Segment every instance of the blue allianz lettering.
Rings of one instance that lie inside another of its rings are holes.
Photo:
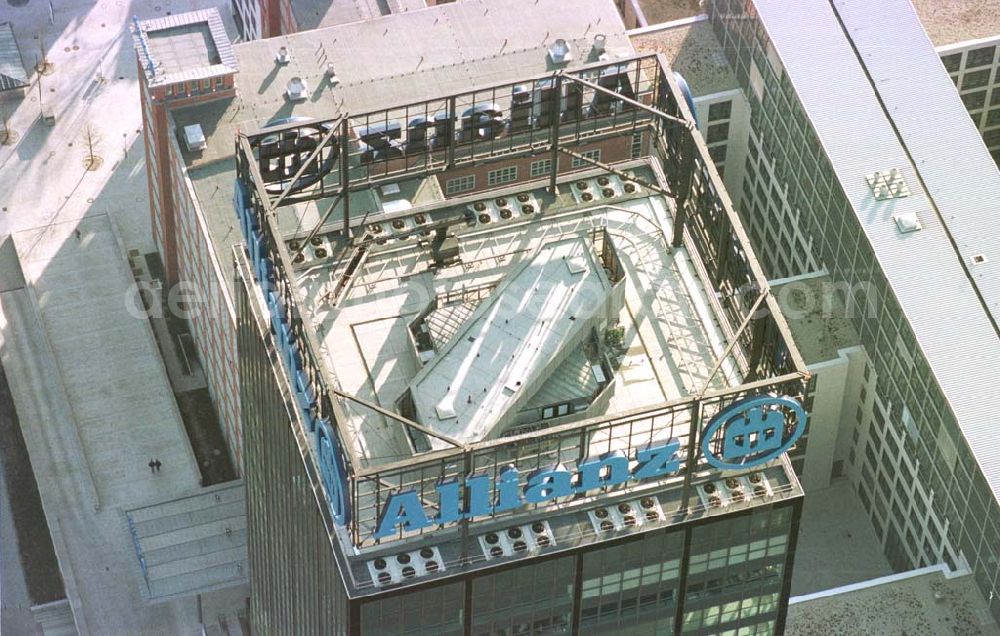
[[[251,207],[246,188],[238,179],[235,184],[233,202],[247,246],[254,274],[260,286],[269,315],[270,325],[300,413],[307,430],[315,436],[320,476],[328,495],[332,516],[338,524],[346,524],[349,514],[345,466],[339,440],[329,420],[319,418],[317,411],[317,391],[303,364],[303,357],[291,325],[291,316],[275,284],[274,266],[269,255],[264,235]]]
[[[429,527],[516,509],[528,504],[539,504],[599,489],[620,485],[628,481],[647,481],[677,473],[681,469],[680,442],[672,441],[636,450],[634,469],[625,454],[615,451],[581,461],[575,473],[561,465],[540,468],[529,473],[522,484],[521,474],[515,466],[501,468],[494,485],[489,475],[477,474],[468,476],[462,485],[455,479],[439,482],[436,487],[438,514],[432,517],[426,511],[426,504],[415,490],[403,490],[390,493],[380,513],[374,534],[375,538],[384,538]],[[469,499],[466,509],[462,510],[461,498],[463,494]]]

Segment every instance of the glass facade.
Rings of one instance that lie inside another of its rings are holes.
[[[401,636],[462,634],[465,610],[469,608],[468,622],[473,636],[516,636],[542,634],[607,634],[652,635],[673,633],[696,634],[777,634],[784,620],[781,599],[786,596],[794,546],[788,544],[798,517],[797,502],[777,507],[760,507],[746,513],[713,519],[708,522],[650,532],[565,555],[517,563],[464,577],[462,581],[413,588],[362,602],[360,633]]]
[[[764,26],[756,14],[752,0],[715,0],[706,6],[714,29],[751,105],[750,147],[740,209],[766,273],[772,278],[792,276],[826,267],[850,313],[871,361],[866,373],[865,406],[847,426],[855,426],[854,461],[849,470],[892,565],[897,571],[944,560],[954,567],[958,554],[968,562],[995,618],[1000,616],[1000,508],[970,451],[902,311],[877,262],[872,249],[795,94],[793,84],[774,55]],[[951,70],[968,68],[969,59],[945,57],[943,62]],[[751,86],[754,75],[762,78],[761,86]]]
[[[941,51],[942,61],[959,91],[967,110],[983,136],[984,140],[994,159],[1000,164],[1000,37],[988,42],[979,41],[946,47]]]
[[[244,404],[251,583],[251,619],[256,631],[271,634],[377,634],[381,636],[453,635],[498,636],[557,634],[780,634],[788,595],[801,500],[797,498],[624,537],[570,551],[526,559],[366,597],[348,599],[338,567],[343,562],[329,533],[333,527],[316,504],[317,475],[307,468],[305,440],[296,433],[290,389],[276,369],[278,362],[264,319],[245,285],[238,285],[241,394]],[[251,276],[245,259],[238,259],[244,282]]]

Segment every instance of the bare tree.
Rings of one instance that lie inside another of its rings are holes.
[[[16,132],[10,128],[10,114],[8,106],[4,103],[0,101],[0,145],[10,145],[16,142],[17,138]]]
[[[0,129],[0,144],[5,144],[10,136],[9,119],[8,110],[6,104],[0,103],[0,125],[3,125]]]
[[[95,170],[100,166],[103,161],[101,157],[96,154],[95,150],[100,140],[99,139],[97,133],[93,130],[92,126],[88,124],[85,129],[84,134],[84,143],[86,147],[87,153],[84,163],[87,170]]]

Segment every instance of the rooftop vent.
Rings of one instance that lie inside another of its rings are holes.
[[[537,521],[533,523],[490,532],[479,536],[478,540],[484,556],[488,560],[524,554],[529,552],[534,553],[542,549],[555,546],[555,539],[548,521]]]
[[[286,46],[281,46],[275,58],[276,63],[282,65],[287,64],[290,60],[289,52]]]
[[[336,75],[335,69],[333,63],[328,63],[325,71],[325,75],[332,86],[339,83],[339,79]]]
[[[880,171],[866,175],[866,180],[876,200],[883,200],[891,198],[902,198],[908,196],[910,192],[901,172],[898,168],[893,168],[887,171]]]
[[[446,570],[440,551],[437,547],[424,547],[419,550],[407,552],[392,556],[379,557],[366,563],[373,582],[377,588],[395,584],[411,579]]]
[[[302,78],[295,76],[290,79],[287,84],[286,96],[291,101],[304,101],[307,97],[307,84]]]
[[[200,124],[192,124],[184,127],[184,139],[186,148],[190,152],[203,150],[207,145],[206,139]]]
[[[551,45],[548,51],[550,58],[554,64],[564,64],[573,60],[573,55],[572,50],[569,44],[565,39],[559,38]]]
[[[657,497],[647,496],[642,499],[622,502],[615,505],[601,507],[588,511],[588,516],[596,534],[600,535],[632,529],[650,523],[656,523],[666,518]]]
[[[972,255],[971,259],[972,263],[976,265],[980,265],[986,263],[988,260],[985,254],[978,253],[973,255]]]
[[[914,213],[902,213],[893,216],[893,220],[895,221],[898,231],[903,234],[914,232],[923,228],[916,214]]]
[[[593,46],[593,52],[599,55],[604,53],[607,39],[605,34],[598,34],[594,36]]]

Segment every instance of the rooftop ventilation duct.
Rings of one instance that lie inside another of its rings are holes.
[[[184,134],[184,140],[186,148],[189,152],[203,150],[207,145],[206,139],[200,124],[186,125],[183,130]]]
[[[922,229],[922,226],[916,214],[914,213],[903,213],[892,216],[895,222],[898,230],[901,234],[911,233]]]
[[[307,87],[306,83],[302,78],[295,76],[290,79],[287,84],[286,96],[291,101],[302,101],[307,99]]]
[[[564,64],[573,60],[573,55],[572,50],[569,44],[565,39],[559,38],[552,44],[548,50],[549,56],[554,64]]]
[[[593,51],[599,55],[604,53],[607,39],[605,34],[598,34],[594,36],[593,47]]]
[[[275,58],[276,63],[283,65],[288,63],[290,59],[289,52],[286,46],[281,46]]]
[[[339,79],[336,75],[335,69],[333,63],[328,63],[325,70],[325,75],[332,86],[339,83]]]

